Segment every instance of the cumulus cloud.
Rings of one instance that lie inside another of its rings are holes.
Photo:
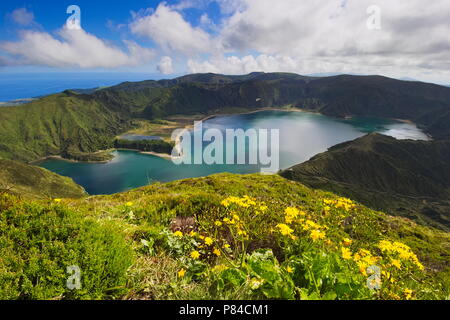
[[[151,41],[159,55],[163,57],[156,68],[162,73],[172,73],[174,68],[170,57],[184,58],[189,72],[245,73],[256,71],[288,71],[306,74],[329,72],[396,75],[420,78],[425,75],[450,78],[450,42],[447,37],[450,26],[450,0],[435,0],[424,4],[423,0],[394,1],[390,0],[318,0],[310,1],[288,0],[182,0],[175,2],[162,2],[155,8],[146,8],[132,13],[132,20],[128,25],[132,34],[141,41]],[[83,67],[100,66],[112,67],[126,65],[138,65],[152,56],[152,52],[133,42],[126,43],[127,50],[117,48],[83,31],[77,35],[69,35],[67,30],[63,30],[56,36],[41,32],[24,31],[20,41],[0,44],[1,49],[30,63],[58,66],[74,65]],[[220,5],[221,17],[212,21],[206,12],[196,21],[185,19],[188,9],[206,10],[212,1]],[[374,4],[381,9],[381,28],[375,31],[367,27],[369,16],[367,9]],[[17,12],[16,23],[23,25],[33,20],[32,14],[24,9]]]
[[[165,75],[174,73],[174,71],[171,58],[167,56],[164,56],[160,61],[157,67],[157,68],[160,73]]]
[[[113,68],[127,66],[135,66],[151,60],[154,56],[154,52],[149,49],[143,48],[134,42],[126,40],[127,52],[109,44],[93,35],[83,30],[70,30],[65,27],[58,31],[58,37],[54,37],[50,33],[29,30],[21,32],[21,39],[16,42],[4,42],[0,43],[0,49],[12,56],[16,57],[22,64],[37,65],[55,67],[106,68]]]
[[[401,70],[416,73],[428,71],[449,73],[450,43],[448,39],[448,30],[450,30],[450,1],[438,0],[425,4],[419,0],[400,1],[380,0],[320,0],[310,1],[286,0],[281,1],[263,0],[236,0],[232,14],[223,22],[218,40],[226,54],[219,58],[215,55],[211,58],[201,61],[192,59],[188,62],[190,71],[197,70],[223,72],[240,71],[244,73],[254,67],[261,71],[287,71],[286,68],[292,67],[291,71],[303,73],[312,72],[357,72],[379,73],[383,71],[391,73]],[[381,10],[381,30],[372,30],[367,27],[368,14],[366,9],[375,3]]]
[[[226,57],[222,56],[216,57],[206,61],[198,61],[190,59],[188,63],[189,72],[194,73],[204,73],[209,72],[231,74],[245,74],[256,71],[275,72],[291,72],[299,69],[300,61],[288,57],[280,56],[270,56],[262,54],[256,57],[252,55],[248,55],[241,58],[236,56],[230,56]]]
[[[188,55],[192,55],[202,53],[210,53],[214,50],[214,46],[209,34],[200,28],[194,27],[184,19],[180,13],[176,9],[169,6],[162,2],[153,13],[136,19],[131,23],[130,28],[133,33],[150,39],[156,42],[163,50],[176,53],[180,53]]]

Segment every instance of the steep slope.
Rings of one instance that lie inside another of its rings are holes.
[[[450,92],[447,87],[426,83],[402,81],[379,76],[349,76],[343,75],[318,79],[309,83],[305,89],[305,98],[304,107],[329,115],[342,117],[347,116],[369,116],[404,119],[412,120],[422,126],[437,139],[450,138],[449,132]]]
[[[81,154],[106,149],[112,147],[114,136],[124,131],[128,126],[126,113],[109,108],[89,96],[76,94],[69,91],[59,94],[48,96],[23,106],[15,107],[5,107],[0,110],[0,157],[24,161],[36,160],[42,157],[53,155],[62,155],[68,158],[75,158]]]
[[[318,155],[304,163],[293,167],[281,173],[282,176],[292,180],[299,181],[313,187],[336,192],[348,196],[376,209],[420,220],[433,225],[443,227],[450,227],[450,140],[432,142],[400,140],[378,134],[371,134],[364,137],[332,147],[326,152]]]
[[[82,187],[78,185],[69,178],[60,176],[43,168],[28,165],[15,161],[0,159],[0,194],[5,192],[20,195],[27,198],[79,198],[87,195]]]

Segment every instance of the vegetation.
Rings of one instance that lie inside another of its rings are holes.
[[[168,154],[170,155],[174,146],[173,144],[162,140],[138,140],[134,141],[121,139],[117,139],[115,142],[115,148],[133,149],[148,152],[154,152],[164,154]]]
[[[57,155],[67,158],[86,161],[109,159],[109,148],[122,147],[159,152],[168,152],[169,142],[115,140],[118,135],[130,130],[167,131],[184,120],[174,120],[175,115],[199,115],[287,106],[317,111],[332,116],[373,116],[413,120],[440,141],[433,142],[400,141],[375,135],[337,146],[282,175],[338,194],[311,189],[297,182],[274,176],[224,174],[150,186],[115,195],[89,197],[69,179],[60,177],[42,169],[8,160],[0,160],[0,299],[377,299],[450,299],[450,254],[448,226],[449,173],[448,169],[450,128],[450,88],[415,82],[406,82],[375,76],[344,76],[315,78],[283,73],[253,73],[243,76],[200,74],[169,80],[128,83],[93,91],[69,91],[45,97],[22,106],[0,108],[0,157],[24,162]],[[394,217],[375,211],[341,196],[346,196],[388,213],[399,214],[440,228],[425,227],[402,217]],[[73,290],[66,283],[74,275],[66,273],[73,266],[81,271],[81,289]]]
[[[69,178],[60,176],[45,169],[38,167],[28,165],[15,161],[0,159],[0,193],[7,193],[18,195],[29,198],[78,198],[86,196],[84,189],[75,183]]]
[[[23,161],[32,161],[48,156],[60,155],[70,159],[74,155],[94,152],[111,148],[113,144],[112,137],[129,128],[129,124],[125,114],[119,114],[87,96],[80,95],[68,92],[45,97],[26,105],[18,107],[5,107],[0,110],[0,157]]]
[[[407,219],[391,217],[330,193],[314,190],[276,176],[219,174],[214,176],[153,185],[115,195],[89,197],[78,200],[24,201],[7,194],[1,195],[0,261],[0,298],[75,299],[99,298],[134,299],[441,299],[449,297],[449,233],[415,224]],[[71,291],[66,286],[66,267],[72,265],[80,266],[82,291]]]
[[[326,152],[318,155],[306,162],[295,166],[281,173],[286,178],[304,183],[309,186],[333,192],[359,201],[371,207],[388,213],[407,217],[416,220],[420,223],[442,228],[448,231],[450,227],[450,141],[422,141],[400,140],[378,134],[371,134],[364,137],[332,147]]]

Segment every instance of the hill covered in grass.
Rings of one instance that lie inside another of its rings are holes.
[[[427,224],[450,229],[450,140],[442,141],[423,141],[397,140],[391,137],[378,134],[371,134],[361,138],[332,147],[326,152],[318,155],[306,162],[295,166],[281,173],[282,176],[292,180],[299,181],[311,187],[331,191],[352,198],[373,208],[397,215],[405,216]]]
[[[418,225],[404,218],[392,217],[331,193],[315,190],[277,176],[219,174],[209,177],[153,185],[115,195],[88,197],[76,200],[50,201],[25,201],[8,194],[0,195],[0,298],[5,299],[248,299],[443,299],[449,296],[450,233]],[[80,290],[69,290],[65,284],[71,275],[66,272],[68,266],[77,266],[81,272]]]
[[[450,88],[426,83],[403,81],[377,76],[337,76],[321,78],[307,77],[289,73],[253,73],[248,75],[234,76],[211,74],[194,74],[170,80],[131,82],[89,92],[78,92],[69,90],[37,100],[25,105],[0,109],[0,156],[29,162],[51,154],[73,159],[89,159],[91,153],[113,147],[115,136],[132,128],[135,121],[162,119],[175,115],[211,114],[229,111],[243,111],[290,106],[316,111],[327,115],[340,117],[353,116],[369,116],[408,119],[415,122],[436,139],[450,138]],[[92,160],[98,160],[98,154]]]
[[[29,162],[48,156],[59,155],[71,159],[80,159],[89,160],[88,154],[113,147],[113,137],[130,127],[126,113],[115,110],[92,98],[68,91],[60,94],[48,96],[25,105],[16,107],[5,107],[0,110],[0,157]],[[92,160],[99,160],[95,156]]]
[[[70,178],[60,176],[43,168],[28,165],[15,161],[0,159],[0,193],[8,193],[22,196],[26,198],[78,198],[86,196],[86,193],[82,187],[78,185]]]

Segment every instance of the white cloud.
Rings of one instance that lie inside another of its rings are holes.
[[[153,51],[142,47],[131,41],[126,41],[127,51],[122,50],[109,44],[93,35],[88,33],[83,30],[70,30],[64,27],[58,33],[58,39],[46,32],[32,31],[22,31],[20,40],[16,42],[6,42],[0,43],[0,49],[13,56],[17,57],[18,61],[23,64],[57,67],[103,68],[113,68],[125,66],[135,66],[150,61],[154,56]]]
[[[261,55],[255,57],[251,55],[248,55],[241,58],[234,56],[222,57],[224,56],[215,57],[207,61],[201,61],[189,60],[188,63],[189,72],[194,73],[204,73],[209,72],[231,74],[247,74],[254,71],[275,72],[292,72],[299,69],[300,62],[289,57]]]
[[[29,26],[34,24],[34,16],[33,12],[28,11],[26,8],[17,8],[19,9],[15,9],[10,15],[11,19],[16,23],[22,26]]]
[[[157,68],[160,73],[165,75],[174,73],[174,71],[171,58],[167,56],[164,56],[160,61],[157,67]]]
[[[438,0],[425,4],[420,0],[397,1],[385,0],[323,0],[308,1],[288,0],[279,1],[265,0],[235,0],[233,14],[223,22],[218,40],[226,53],[233,57],[214,57],[201,61],[191,59],[188,66],[191,71],[235,72],[244,73],[252,69],[266,71],[288,71],[287,68],[292,67],[290,71],[303,73],[320,72],[384,73],[393,74],[398,72],[417,75],[430,71],[447,74],[450,78],[450,43],[447,38],[450,28],[450,1]],[[366,23],[368,17],[367,8],[374,3],[381,8],[381,30],[368,30]]]
[[[148,8],[132,13],[132,21],[128,26],[133,34],[153,41],[156,45],[155,51],[162,56],[186,57],[188,70],[194,72],[245,73],[256,71],[288,71],[306,74],[331,72],[383,74],[392,76],[421,78],[433,76],[441,79],[450,77],[450,42],[447,37],[450,26],[450,0],[436,0],[424,4],[422,0],[395,1],[389,0],[317,0],[311,1],[289,0],[182,0],[174,2],[161,2],[156,9]],[[133,42],[127,42],[127,50],[117,48],[85,32],[70,37],[64,29],[56,36],[41,32],[24,32],[20,41],[0,44],[0,48],[7,52],[18,56],[28,63],[61,66],[73,65],[83,67],[137,65],[148,60],[153,53]],[[212,21],[205,11],[198,21],[192,23],[183,17],[188,14],[187,9],[205,10],[212,1],[218,3],[222,14],[219,20]],[[381,30],[369,30],[366,23],[368,18],[367,8],[375,4],[381,8]],[[16,22],[23,25],[33,20],[32,14],[24,9],[17,13]],[[163,57],[158,67],[163,72],[173,71],[172,62]]]
[[[146,16],[137,18],[131,23],[130,28],[133,33],[153,40],[165,51],[190,55],[202,53],[210,53],[214,50],[214,46],[209,34],[200,28],[194,27],[183,18],[181,14],[174,9],[162,2],[153,13]]]

